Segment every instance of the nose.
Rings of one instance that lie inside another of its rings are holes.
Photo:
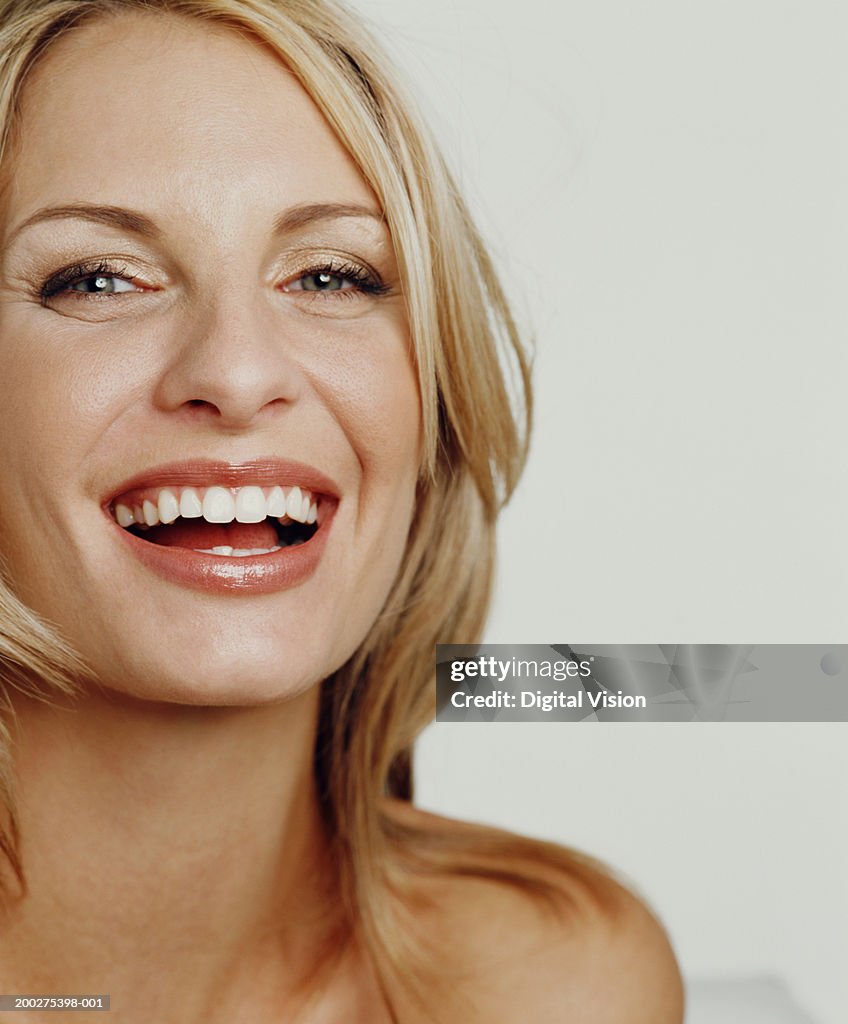
[[[241,297],[221,296],[196,306],[186,314],[190,324],[172,351],[156,387],[155,402],[159,408],[171,413],[178,412],[193,420],[205,418],[219,428],[241,430],[255,424],[270,413],[296,401],[303,383],[302,372],[287,345],[279,314],[275,315],[262,293],[252,292]]]

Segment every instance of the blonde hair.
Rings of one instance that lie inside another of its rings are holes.
[[[93,17],[129,10],[162,11],[231,27],[270,47],[295,74],[355,160],[382,205],[399,259],[417,368],[423,414],[424,450],[414,516],[403,561],[386,604],[357,652],[323,684],[315,768],[327,823],[337,845],[341,888],[350,920],[360,926],[378,970],[403,971],[411,955],[392,907],[404,885],[398,864],[487,876],[543,889],[533,864],[556,865],[568,878],[592,888],[595,875],[590,863],[555,847],[477,829],[458,830],[450,840],[401,823],[385,811],[382,796],[411,799],[411,750],[415,738],[434,715],[434,645],[440,643],[470,643],[480,638],[491,595],[496,517],[513,490],[524,465],[531,422],[530,362],[487,252],[441,154],[397,83],[397,76],[359,20],[334,0],[0,0],[0,160],[8,160],[14,138],[19,98],[28,72],[56,38]],[[34,696],[70,693],[87,674],[70,648],[4,587],[0,587],[0,679]],[[9,826],[0,843],[21,882],[8,732],[0,735],[0,796],[8,811]]]

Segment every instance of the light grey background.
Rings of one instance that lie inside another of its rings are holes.
[[[529,470],[503,521],[498,595],[486,640],[505,643],[610,642],[836,643],[846,641],[848,475],[845,471],[848,238],[848,8],[835,0],[643,0],[522,0],[356,0],[403,62],[437,127],[537,341],[537,429]],[[598,725],[433,726],[423,737],[417,762],[422,805],[584,847],[626,872],[667,922],[688,976],[778,973],[823,1024],[844,1021],[848,907],[845,725]]]

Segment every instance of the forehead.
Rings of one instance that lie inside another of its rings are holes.
[[[55,42],[34,71],[23,92],[10,198],[21,215],[45,203],[72,199],[159,205],[170,199],[178,204],[190,194],[213,209],[273,190],[274,205],[322,200],[365,202],[373,196],[356,165],[294,75],[267,48],[234,30],[161,13],[125,12],[85,24]]]

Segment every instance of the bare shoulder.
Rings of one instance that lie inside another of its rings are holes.
[[[665,931],[644,902],[592,863],[557,847],[526,845],[526,855],[520,856],[523,840],[495,830],[479,829],[487,870],[482,876],[468,870],[470,861],[460,856],[461,873],[422,875],[424,916],[419,916],[432,949],[444,950],[444,979],[457,1001],[456,1011],[439,1019],[524,1024],[527,1020],[565,1024],[678,1024],[683,1021],[683,990],[678,966]],[[437,835],[440,848],[475,834],[466,824],[427,814],[407,805],[396,810],[400,818],[414,828]],[[509,852],[512,844],[519,853],[520,865]],[[490,851],[504,851],[499,862]]]

